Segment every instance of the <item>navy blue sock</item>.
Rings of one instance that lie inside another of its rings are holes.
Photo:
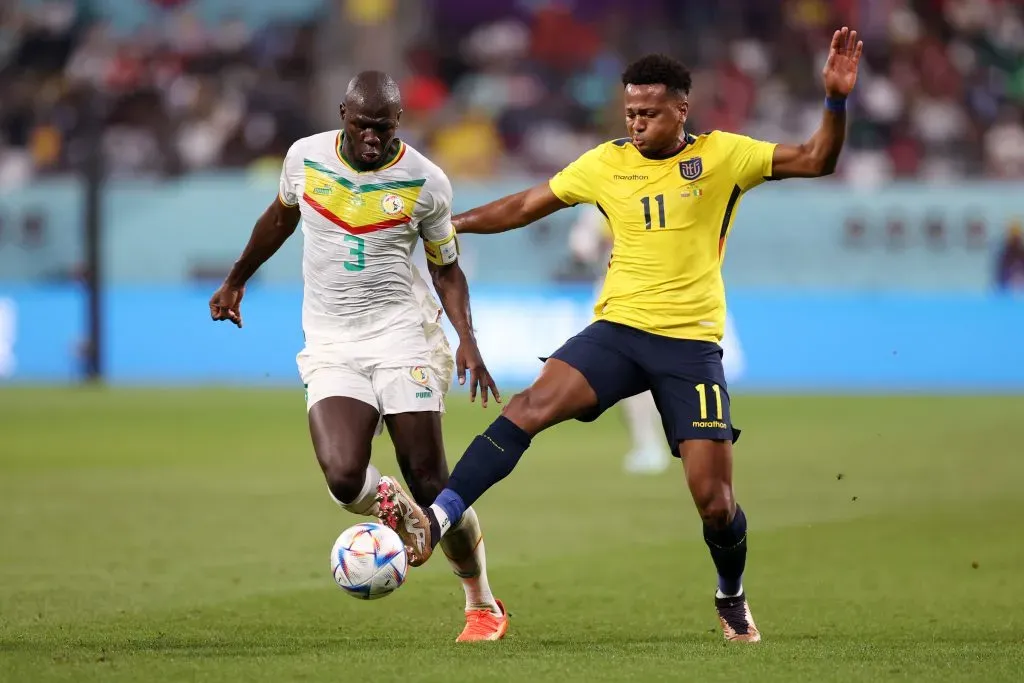
[[[717,570],[719,590],[726,595],[735,595],[740,591],[747,552],[747,520],[741,507],[737,503],[735,515],[731,523],[721,530],[715,530],[704,524],[704,537]]]
[[[484,433],[475,438],[453,470],[446,487],[435,500],[434,504],[443,509],[448,516],[451,527],[456,525],[464,512],[489,488],[510,474],[531,442],[531,436],[503,416],[499,416]],[[439,540],[440,532],[435,515],[428,509],[428,516],[431,522],[432,540]]]

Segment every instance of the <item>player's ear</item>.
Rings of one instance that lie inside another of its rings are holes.
[[[344,120],[346,111],[346,108],[344,103],[339,104],[339,114],[341,119]]]
[[[403,111],[401,108],[397,111],[396,118],[396,123],[400,123],[401,118]]]
[[[688,113],[688,102],[685,97],[680,99],[679,109],[680,115],[683,122],[687,119]]]

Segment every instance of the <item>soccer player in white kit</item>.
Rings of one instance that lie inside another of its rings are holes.
[[[296,360],[306,391],[311,440],[332,497],[346,511],[374,517],[380,512],[376,497],[381,474],[370,462],[372,440],[387,426],[400,468],[414,498],[425,505],[431,503],[449,479],[441,428],[444,399],[455,368],[462,385],[469,370],[471,401],[479,389],[484,407],[489,393],[501,400],[481,357],[472,329],[467,282],[457,260],[458,246],[451,220],[452,189],[449,180],[437,166],[395,136],[401,113],[400,91],[391,76],[369,70],[356,76],[350,83],[340,110],[343,128],[300,139],[288,151],[281,174],[279,195],[257,222],[245,250],[209,303],[211,318],[242,325],[240,305],[248,278],[281,247],[302,219],[304,292],[302,318],[305,345]],[[466,593],[466,624],[458,642],[497,640],[506,635],[508,614],[489,589],[480,524],[473,512],[441,544]],[[412,261],[412,251],[422,238],[434,287],[461,342],[454,359],[440,323],[441,309]]]

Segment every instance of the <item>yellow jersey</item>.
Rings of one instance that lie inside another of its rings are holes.
[[[728,235],[743,194],[770,178],[775,144],[720,131],[698,136],[687,135],[684,146],[671,157],[655,160],[644,157],[625,137],[594,147],[549,180],[551,191],[565,204],[593,203],[607,218],[613,237],[612,255],[602,291],[595,305],[595,319],[611,321],[656,334],[676,338],[721,342],[727,309],[721,269]]]

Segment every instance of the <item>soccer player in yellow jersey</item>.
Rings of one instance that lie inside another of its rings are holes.
[[[661,436],[661,420],[652,394],[649,390],[620,400],[623,419],[632,444],[624,459],[624,470],[630,474],[659,474],[669,469],[671,462],[670,452]],[[581,261],[606,267],[611,255],[612,234],[610,224],[604,215],[595,207],[588,205],[580,213],[579,217],[570,230],[569,243],[575,257]],[[596,284],[597,291],[603,288],[604,276],[604,272]]]
[[[559,349],[545,363],[537,381],[512,399],[488,430],[473,441],[433,505],[425,509],[414,506],[396,481],[384,477],[378,489],[382,512],[399,506],[403,523],[395,526],[409,547],[414,565],[423,564],[440,538],[489,487],[510,473],[536,433],[571,418],[589,422],[623,398],[652,390],[671,448],[682,460],[689,489],[704,524],[704,536],[719,576],[715,604],[726,640],[752,643],[760,640],[741,584],[746,558],[746,518],[732,491],[732,445],[740,433],[732,424],[720,344],[725,318],[725,298],[721,267],[730,230],[743,195],[767,179],[822,177],[834,172],[846,133],[845,101],[855,85],[863,44],[846,27],[834,33],[823,77],[826,96],[822,122],[817,131],[802,145],[772,144],[721,131],[695,136],[685,132],[691,76],[682,64],[661,55],[648,55],[629,65],[622,76],[628,137],[596,146],[547,182],[453,218],[458,233],[494,233],[519,228],[568,205],[592,203],[608,217],[614,236],[613,252],[604,288],[595,308],[595,321]]]

